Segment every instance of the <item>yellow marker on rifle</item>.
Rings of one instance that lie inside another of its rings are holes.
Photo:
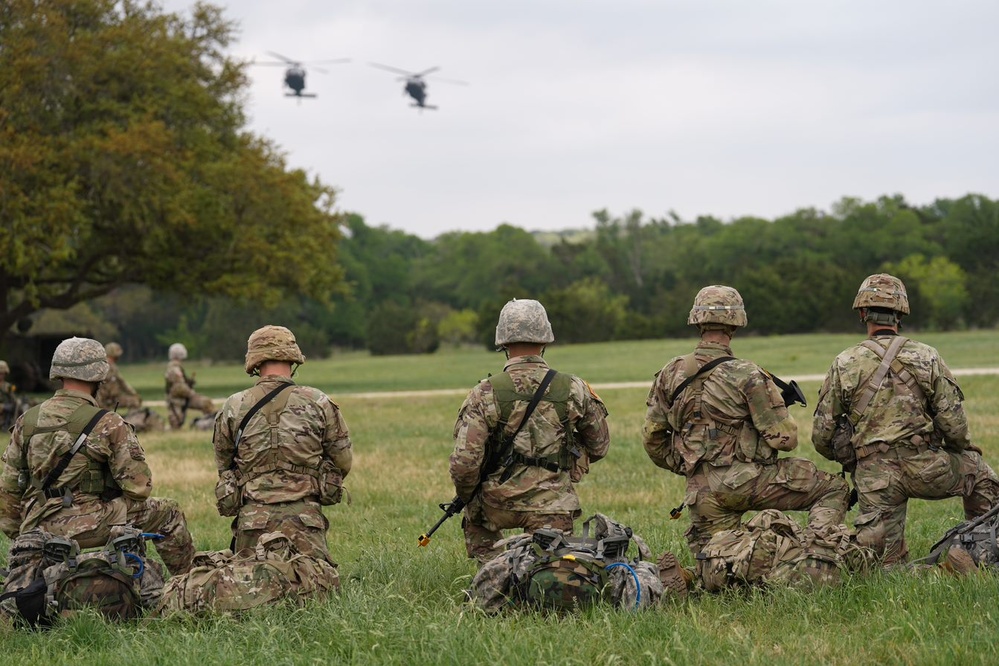
[[[463,510],[465,503],[458,495],[448,503],[443,503],[439,504],[440,509],[444,512],[444,516],[427,532],[419,536],[418,543],[420,547],[424,547],[428,545],[432,536],[441,525],[448,519]]]

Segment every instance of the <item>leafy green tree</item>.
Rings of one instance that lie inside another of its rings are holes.
[[[327,298],[338,286],[342,275],[336,259],[339,219],[333,212],[334,190],[301,172],[287,169],[283,155],[267,141],[244,131],[245,67],[225,54],[235,29],[217,7],[198,3],[189,18],[165,13],[155,4],[129,0],[6,0],[0,7],[0,338],[14,322],[41,308],[65,308],[133,282],[180,294],[220,294],[272,304],[288,293]]]
[[[548,292],[540,299],[546,308],[557,340],[561,342],[595,342],[615,339],[625,321],[627,312],[627,296],[613,294],[605,283],[595,278],[588,278],[564,288]]]
[[[885,271],[901,277],[908,290],[917,289],[921,303],[909,303],[913,315],[920,318],[929,327],[938,330],[947,330],[961,327],[963,323],[963,314],[970,300],[967,285],[967,277],[962,268],[945,257],[939,256],[928,260],[923,255],[918,254],[907,257],[899,262],[885,265]],[[914,308],[917,304],[926,307],[927,313],[919,312]]]

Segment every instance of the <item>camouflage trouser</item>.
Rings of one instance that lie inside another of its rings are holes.
[[[177,502],[171,499],[155,498],[139,501],[123,497],[105,502],[93,496],[83,496],[69,508],[60,510],[33,525],[22,527],[22,532],[37,526],[57,536],[65,536],[76,540],[82,548],[102,547],[108,542],[112,526],[130,524],[144,532],[160,534],[165,538],[153,542],[168,570],[175,575],[189,571],[195,551],[192,536],[187,527],[186,519]]]
[[[253,549],[262,535],[271,532],[283,532],[301,553],[335,564],[328,551],[326,536],[329,524],[318,503],[309,499],[290,502],[270,504],[248,502],[242,506],[237,517],[233,520],[234,552],[249,548]]]
[[[183,425],[186,415],[185,404],[187,409],[196,409],[202,411],[203,415],[208,415],[212,414],[216,411],[212,400],[199,394],[195,393],[188,399],[182,399],[168,398],[167,402],[169,426],[173,430],[180,429]]]
[[[858,493],[859,513],[855,521],[858,543],[874,550],[888,564],[907,561],[908,553],[904,532],[908,498],[941,499],[951,497],[962,497],[966,519],[971,519],[984,513],[999,500],[999,477],[983,460],[980,454],[972,451],[954,452],[941,449],[931,451],[924,446],[903,445],[869,455],[858,462],[854,478]]]
[[[810,461],[800,458],[783,458],[769,464],[735,462],[731,466],[717,467],[702,463],[688,479],[685,502],[690,512],[691,525],[685,534],[691,551],[696,556],[716,532],[739,527],[743,515],[746,511],[769,509],[809,511],[808,526],[819,528],[841,524],[847,512],[849,491],[847,483],[840,477],[821,471]]]
[[[462,523],[468,557],[476,559],[480,565],[489,561],[500,554],[494,550],[494,544],[503,538],[501,530],[519,528],[528,533],[543,527],[550,527],[571,534],[573,527],[573,516],[568,513],[557,514],[510,511],[494,508],[475,498],[466,508]]]

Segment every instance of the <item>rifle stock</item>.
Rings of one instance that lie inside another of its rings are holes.
[[[439,528],[446,521],[464,509],[465,503],[457,494],[450,502],[438,504],[440,508],[445,514],[425,533],[419,536],[418,540],[420,548],[428,545],[432,536]]]

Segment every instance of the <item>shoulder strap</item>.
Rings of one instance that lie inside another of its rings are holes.
[[[886,350],[871,339],[865,339],[861,344],[881,358],[881,363],[875,372],[868,380],[856,404],[852,408],[849,417],[851,424],[855,427],[874,396],[880,388],[899,351],[907,339],[901,336],[895,336]],[[922,394],[921,388],[918,393]]]
[[[724,356],[712,360],[700,367],[697,372],[687,378],[674,390],[669,399],[668,403],[670,406],[674,404],[677,397],[697,378],[709,372],[719,365],[728,361],[735,360],[735,357],[729,356]]]
[[[252,417],[264,406],[284,390],[295,384],[282,382],[279,386],[265,394],[260,400],[251,407],[242,420],[238,428],[234,442],[234,457],[244,430]]]
[[[71,448],[67,452],[49,473],[44,480],[41,489],[43,492],[51,488],[65,470],[71,460],[83,445],[89,435],[104,415],[110,413],[104,409],[99,409],[85,426]],[[90,405],[85,404],[76,411],[84,409]]]
[[[539,385],[526,410],[524,416],[513,434],[507,439],[512,443],[535,410],[542,399],[546,390],[558,372],[553,369],[549,369]]]
[[[494,458],[499,466],[488,465],[482,469],[482,479],[501,467],[505,468],[504,475],[499,482],[504,483],[512,473],[513,460],[512,449],[517,436],[529,419],[542,399],[547,388],[557,374],[557,370],[549,369],[536,390],[522,418],[515,431],[509,436],[503,439],[497,451],[498,455]]]

